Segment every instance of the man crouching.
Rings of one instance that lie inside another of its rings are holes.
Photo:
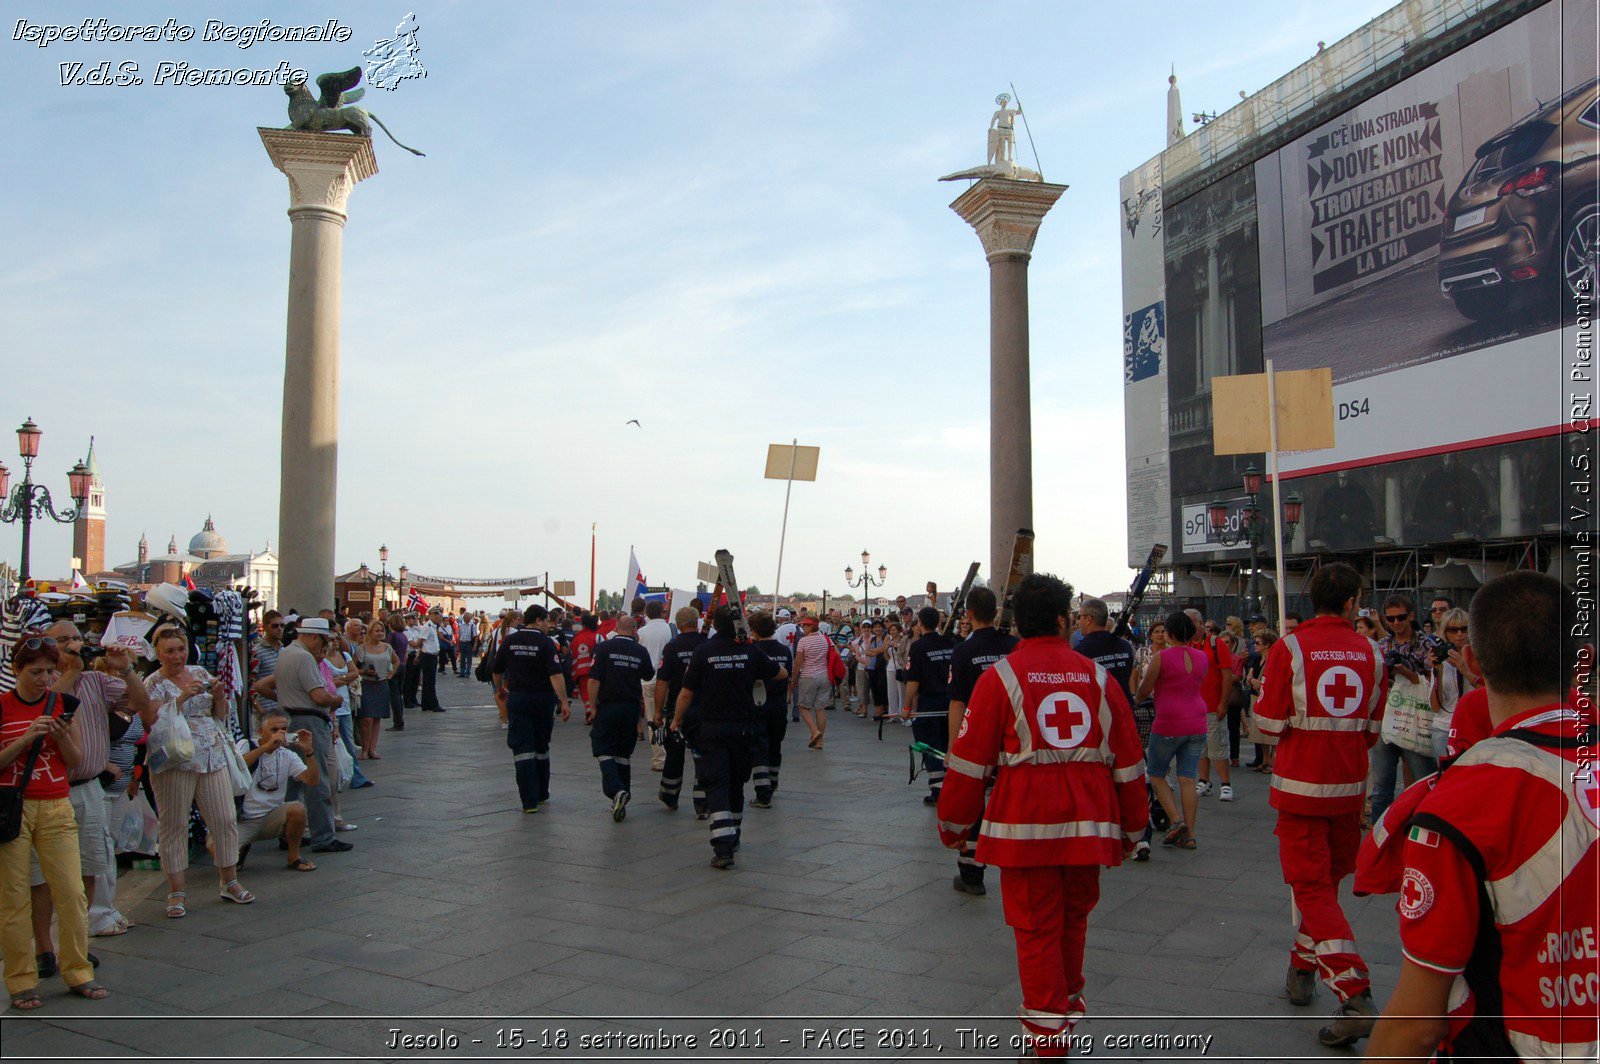
[[[318,784],[317,759],[313,756],[312,737],[306,729],[290,734],[288,713],[273,707],[260,714],[256,741],[240,740],[237,746],[252,777],[252,786],[243,797],[238,820],[238,829],[241,857],[254,841],[282,838],[288,847],[288,870],[307,872],[315,870],[316,865],[300,856],[300,848],[307,821],[306,807],[301,801],[285,801],[285,792],[290,779],[312,788]]]
[[[946,760],[947,772],[938,804],[940,838],[946,847],[957,848],[981,819],[976,860],[1000,868],[1005,922],[1014,929],[1023,1002],[1019,1013],[1030,1051],[1042,1057],[1066,1057],[1072,1029],[1085,1011],[1083,961],[1088,915],[1098,900],[1100,867],[1119,865],[1148,821],[1144,761],[1133,715],[1119,685],[1098,664],[1072,650],[1067,639],[1073,589],[1055,576],[1034,573],[1019,584],[1011,602],[1022,643],[979,678]],[[995,774],[994,789],[985,803],[985,779]]]

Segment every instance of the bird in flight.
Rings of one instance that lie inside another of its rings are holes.
[[[631,419],[625,423],[630,424],[642,428],[642,426],[637,419]]]

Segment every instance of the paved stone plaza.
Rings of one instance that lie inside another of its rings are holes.
[[[806,750],[803,727],[794,725],[774,809],[746,809],[744,844],[734,872],[710,870],[706,827],[688,807],[670,814],[656,801],[647,752],[634,754],[637,797],[624,824],[613,824],[579,718],[555,728],[553,801],[532,817],[519,812],[508,753],[484,684],[451,678],[440,682],[447,715],[409,711],[405,733],[384,733],[373,788],[346,795],[345,815],[359,822],[351,854],[314,855],[320,870],[299,876],[283,870],[279,851],[258,845],[241,877],[260,899],[245,909],[218,900],[209,867],[191,871],[191,915],[176,922],[162,917],[159,876],[140,872],[123,885],[145,899],[123,909],[139,924],[126,936],[91,940],[112,998],[101,1004],[68,997],[58,979],[45,984],[45,1008],[28,1018],[8,1013],[0,1030],[6,1056],[355,1056],[378,1059],[520,1055],[497,1047],[508,1027],[524,1031],[523,1056],[643,1059],[641,1051],[576,1049],[580,1035],[606,1031],[699,1031],[701,1049],[659,1055],[704,1058],[711,1027],[763,1028],[763,1044],[732,1051],[744,1059],[1012,1059],[1009,1048],[958,1050],[953,1028],[972,1026],[1009,1039],[1019,998],[1011,934],[1003,924],[996,872],[986,899],[953,892],[954,859],[937,845],[923,781],[906,786],[908,730],[891,726],[880,744],[873,724],[834,713],[823,753]],[[1318,1047],[1314,1033],[1334,1004],[1324,989],[1311,1009],[1296,1010],[1280,995],[1290,929],[1262,776],[1245,770],[1235,804],[1202,799],[1197,852],[1157,851],[1150,863],[1108,871],[1092,922],[1087,960],[1090,1019],[1078,1029],[1100,1059],[1318,1059],[1351,1055]],[[1382,1002],[1394,986],[1399,956],[1392,899],[1345,899]],[[800,1027],[863,1028],[867,1048],[845,1052],[801,1048]],[[1200,1049],[1117,1048],[1106,1035],[1212,1035]],[[388,1049],[393,1027],[410,1034],[453,1032],[462,1045],[439,1053]],[[876,1049],[879,1028],[933,1031],[929,1047]],[[563,1029],[572,1041],[566,1050],[539,1047],[539,1032]]]

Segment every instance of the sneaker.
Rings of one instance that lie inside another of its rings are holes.
[[[1219,798],[1221,802],[1231,802],[1235,800],[1235,793],[1231,784],[1223,784],[1220,789]]]
[[[1150,859],[1151,849],[1149,842],[1142,839],[1135,843],[1134,851],[1132,855],[1132,860],[1139,862],[1146,862]]]
[[[525,814],[537,814],[539,810],[537,804],[523,808],[522,812]]]
[[[1334,1048],[1348,1047],[1371,1034],[1378,1015],[1378,1011],[1369,991],[1363,991],[1360,995],[1347,999],[1333,1015],[1333,1021],[1319,1031],[1318,1038],[1323,1045]]]
[[[353,823],[342,820],[336,820],[335,831],[342,832],[346,832],[358,830],[358,825]]]
[[[929,793],[922,798],[923,804],[932,806],[937,804],[938,800],[938,795]]]
[[[770,799],[756,798],[750,803],[754,808],[765,809],[771,808],[771,803]]]
[[[1285,992],[1291,1003],[1297,1006],[1306,1006],[1312,1004],[1317,984],[1317,975],[1313,970],[1296,968],[1291,965],[1288,970],[1285,982]]]
[[[1208,781],[1202,780],[1197,782],[1196,786],[1197,796],[1202,797],[1208,796],[1212,790],[1212,784]]]
[[[953,887],[958,892],[976,896],[986,896],[986,888],[981,880],[974,882],[969,881],[959,874],[953,879]]]
[[[718,854],[711,859],[710,866],[714,869],[725,870],[733,868],[735,863],[734,857],[730,854]]]
[[[620,822],[625,819],[627,806],[630,799],[629,791],[618,791],[613,801],[612,808],[612,817],[615,822]]]
[[[678,802],[663,795],[658,795],[658,800],[670,811],[676,811],[678,807]]]
[[[321,853],[330,852],[346,852],[353,849],[353,844],[336,839],[328,844],[312,847],[313,852]]]

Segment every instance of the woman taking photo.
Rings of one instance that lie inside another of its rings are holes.
[[[1205,749],[1208,711],[1200,689],[1210,663],[1205,652],[1188,645],[1196,635],[1196,626],[1187,614],[1180,611],[1165,618],[1165,636],[1172,645],[1153,655],[1141,676],[1134,700],[1138,702],[1154,692],[1155,714],[1147,755],[1147,776],[1172,826],[1163,839],[1163,846],[1196,849],[1194,831],[1198,808],[1196,781],[1199,763]],[[1175,799],[1166,774],[1175,762],[1182,807]]]
[[[71,719],[79,704],[72,695],[51,693],[60,656],[54,639],[35,631],[20,636],[10,658],[16,689],[0,697],[0,787],[22,788],[21,831],[16,838],[0,844],[0,951],[4,956],[4,976],[12,1008],[27,1012],[43,1005],[37,989],[39,977],[31,924],[30,853],[37,855],[58,919],[58,969],[73,994],[98,1001],[110,993],[96,982],[87,950],[87,902],[83,887],[77,827],[68,797],[68,771],[82,759],[77,722]],[[36,743],[39,749],[26,780],[22,778]]]
[[[155,648],[160,667],[145,680],[150,704],[141,714],[147,732],[155,725],[161,710],[170,705],[185,719],[194,739],[194,757],[180,767],[166,766],[151,778],[158,808],[160,862],[170,884],[165,914],[173,920],[187,916],[186,870],[189,863],[189,816],[191,805],[197,805],[209,835],[218,866],[221,898],[239,904],[251,904],[256,896],[241,886],[236,876],[238,850],[236,813],[225,745],[231,744],[225,722],[228,705],[224,685],[199,667],[187,665],[188,647],[186,634],[174,627],[166,627],[156,635]]]
[[[1431,723],[1435,757],[1445,758],[1455,707],[1461,696],[1482,684],[1482,678],[1473,667],[1474,663],[1469,656],[1468,635],[1469,613],[1458,607],[1447,611],[1439,623],[1444,641],[1433,651],[1434,679],[1430,696],[1434,713]]]
[[[398,668],[398,660],[388,638],[388,628],[383,622],[375,621],[367,629],[364,642],[353,651],[362,676],[361,697],[355,718],[357,744],[363,757],[369,760],[381,759],[376,751],[382,720],[390,716],[389,681]]]

